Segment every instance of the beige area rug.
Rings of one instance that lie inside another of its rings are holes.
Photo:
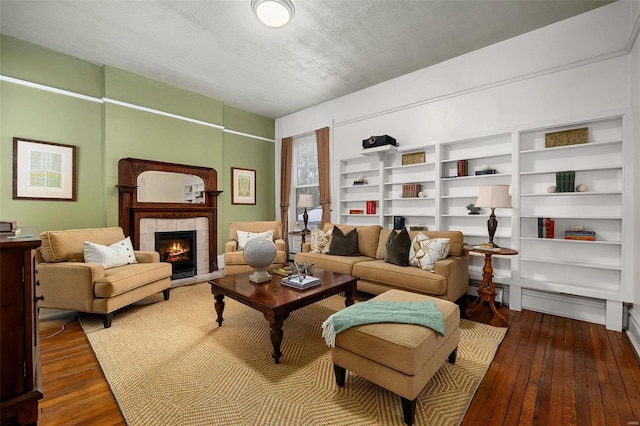
[[[345,387],[336,386],[329,350],[321,336],[321,323],[332,313],[344,307],[344,297],[334,296],[292,313],[284,325],[283,356],[278,366],[272,360],[268,324],[262,314],[227,297],[223,326],[218,328],[210,285],[203,283],[172,289],[170,300],[164,303],[161,294],[115,314],[111,328],[105,330],[98,316],[81,315],[81,322],[128,424],[137,426],[168,425],[403,425],[400,398],[388,391],[348,372]],[[456,365],[445,364],[422,392],[417,401],[416,425],[452,425],[460,422],[507,329],[461,320],[462,335]]]

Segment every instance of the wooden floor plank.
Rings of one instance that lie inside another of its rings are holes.
[[[572,425],[577,424],[576,402],[575,369],[574,357],[576,352],[574,331],[573,326],[573,322],[569,320],[565,320],[564,325],[564,346],[561,353],[563,368],[561,372],[562,394],[562,411],[561,416],[563,425]]]
[[[528,311],[516,312],[500,306],[501,312],[508,313],[508,332],[474,397],[461,425],[539,425],[562,424],[571,426],[594,425],[629,425],[640,420],[640,369],[637,356],[625,334],[605,330],[604,326]],[[41,352],[44,398],[40,404],[39,426],[66,425],[91,425],[120,426],[126,424],[78,320],[73,320],[60,335],[41,340]],[[65,321],[48,320],[40,322],[40,335],[46,337],[58,331]],[[470,320],[499,325],[499,321],[488,312],[481,309]]]
[[[592,425],[590,411],[583,406],[579,406],[579,401],[589,401],[586,353],[587,353],[586,346],[589,341],[589,330],[586,322],[578,321],[573,321],[574,331],[574,349],[567,355],[573,357],[574,371],[575,400],[576,408],[576,424],[581,425]]]

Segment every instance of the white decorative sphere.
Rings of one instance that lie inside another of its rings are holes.
[[[547,190],[548,193],[555,193],[557,189],[556,186],[552,185],[548,187]]]
[[[576,190],[578,192],[586,192],[588,189],[587,185],[581,184],[579,185],[577,185]]]
[[[424,191],[420,191],[419,193],[418,191],[418,197],[422,198],[426,198],[427,196],[427,195]]]
[[[259,237],[249,241],[245,246],[243,250],[243,256],[248,265],[254,269],[254,273],[249,277],[250,281],[258,283],[269,281],[272,277],[266,272],[266,268],[272,264],[276,257],[277,253],[276,247],[272,240],[265,237]]]

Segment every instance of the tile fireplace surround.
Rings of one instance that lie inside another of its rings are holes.
[[[208,220],[204,217],[199,217],[195,218],[170,219],[142,218],[140,221],[140,250],[147,251],[155,251],[155,232],[189,231],[195,230],[197,243],[197,267],[196,276],[203,276],[208,274],[209,250],[209,237]]]

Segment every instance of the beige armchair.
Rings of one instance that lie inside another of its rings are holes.
[[[232,275],[251,271],[252,269],[245,261],[241,247],[239,247],[239,234],[242,238],[242,233],[261,233],[269,231],[273,231],[273,240],[276,246],[277,252],[276,258],[269,268],[275,268],[284,266],[287,260],[286,245],[281,234],[281,222],[277,221],[260,221],[256,222],[231,222],[229,228],[229,241],[225,243],[224,264],[224,271],[226,275]]]
[[[136,263],[107,268],[101,263],[85,263],[85,241],[105,246],[109,246],[125,239],[122,227],[79,229],[59,231],[50,231],[41,233],[42,246],[36,251],[36,268],[39,294],[45,298],[38,303],[40,307],[101,314],[105,328],[111,327],[114,311],[156,293],[163,292],[165,301],[169,299],[172,268],[169,263],[159,261],[159,254],[155,252],[133,251]],[[104,250],[106,256],[110,254],[110,250]]]

